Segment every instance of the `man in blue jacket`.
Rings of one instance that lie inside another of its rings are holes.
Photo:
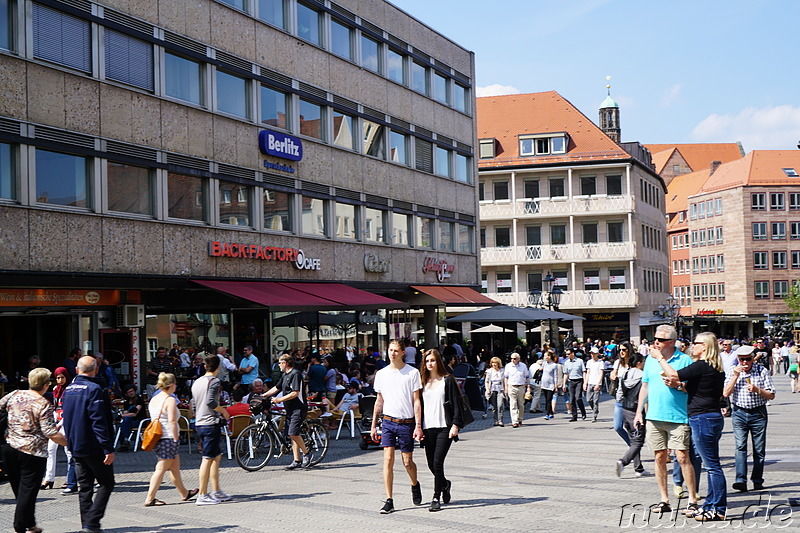
[[[76,377],[66,389],[62,400],[64,429],[70,449],[76,463],[76,470],[79,486],[79,502],[83,533],[101,532],[100,521],[104,515],[108,501],[115,484],[112,464],[114,460],[113,431],[110,400],[96,379],[97,367],[96,360],[90,356],[84,356],[78,360]],[[100,485],[95,498],[94,491],[95,481]]]

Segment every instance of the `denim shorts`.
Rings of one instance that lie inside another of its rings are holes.
[[[220,441],[221,435],[221,428],[217,425],[213,425],[211,426],[196,426],[196,432],[202,443],[202,457],[213,459],[221,455]]]
[[[381,447],[390,447],[399,448],[402,453],[412,453],[414,448],[414,440],[413,435],[415,427],[415,423],[398,423],[385,419],[382,420]]]

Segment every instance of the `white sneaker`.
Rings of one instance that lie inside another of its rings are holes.
[[[615,472],[617,477],[620,478],[623,471],[624,466],[621,460],[617,460],[615,464]]]
[[[635,476],[638,477],[645,477],[650,475],[646,470],[642,470],[642,471],[635,472]]]
[[[220,490],[221,491],[216,491],[212,493],[211,494],[212,497],[220,502],[229,501],[233,498],[229,495]]]
[[[202,495],[199,495],[196,500],[196,505],[200,506],[201,505],[213,505],[221,503],[221,502],[210,494],[206,494]]]

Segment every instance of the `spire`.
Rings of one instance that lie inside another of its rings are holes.
[[[600,128],[613,140],[618,143],[621,141],[621,133],[619,115],[619,104],[610,96],[610,83],[607,83],[607,96],[600,105],[599,116]],[[611,76],[606,76],[607,82],[610,82]]]

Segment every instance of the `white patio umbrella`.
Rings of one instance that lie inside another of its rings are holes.
[[[440,329],[440,333],[443,334],[457,334],[462,332],[455,330],[448,328],[446,328],[443,330]],[[418,334],[423,334],[425,333],[424,329],[421,329],[413,331],[412,330],[411,334],[420,335]]]
[[[505,328],[492,324],[489,325],[472,330],[471,329],[471,333],[499,333],[512,332],[513,330]]]
[[[536,333],[541,333],[542,330],[541,326],[537,326],[527,330],[527,332]],[[559,332],[567,332],[570,330],[569,329],[561,327],[558,328]]]

